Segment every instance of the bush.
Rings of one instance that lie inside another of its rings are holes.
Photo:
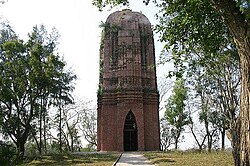
[[[16,154],[16,149],[14,145],[10,143],[6,142],[0,141],[0,161],[1,165],[5,166],[6,165],[12,165],[14,160],[15,160]]]
[[[39,152],[35,143],[29,141],[29,143],[28,141],[25,145],[25,156],[29,158],[35,158],[39,156]]]

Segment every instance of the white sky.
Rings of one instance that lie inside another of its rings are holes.
[[[51,30],[54,26],[58,30],[61,36],[59,40],[59,52],[64,58],[67,63],[67,66],[72,68],[78,79],[76,82],[76,88],[74,93],[77,97],[84,98],[88,100],[96,101],[96,94],[98,85],[99,67],[99,49],[101,32],[101,28],[98,28],[102,20],[104,23],[108,15],[117,10],[121,10],[121,8],[116,8],[109,11],[107,7],[103,12],[99,12],[97,8],[92,5],[92,0],[13,0],[8,0],[6,3],[0,6],[0,18],[8,20],[16,32],[23,39],[27,38],[27,34],[32,31],[33,26],[42,24],[46,26],[47,30]],[[136,1],[131,1],[131,9],[134,11],[140,11],[148,17],[152,25],[156,25],[156,20],[154,16],[158,9],[156,9],[152,3],[148,6],[144,5],[141,0]],[[160,43],[156,43],[156,56],[158,57],[162,48]],[[154,42],[158,42],[156,38]]]

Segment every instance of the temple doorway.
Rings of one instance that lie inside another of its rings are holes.
[[[137,151],[138,149],[138,136],[136,120],[134,115],[131,110],[129,112],[126,117],[124,125],[124,151]]]

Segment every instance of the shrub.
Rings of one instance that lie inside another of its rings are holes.
[[[16,149],[14,145],[10,143],[6,142],[0,141],[0,161],[1,165],[6,166],[4,165],[9,165],[13,164],[14,161],[16,157]]]

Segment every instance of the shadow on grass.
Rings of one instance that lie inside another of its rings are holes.
[[[167,153],[157,152],[148,152],[143,154],[145,155],[145,156],[153,162],[151,163],[158,164],[165,163],[163,164],[169,163],[173,163],[177,162],[173,159],[171,158],[173,157],[169,158],[166,154]]]
[[[154,164],[165,163],[170,163],[177,162],[175,160],[164,158],[159,158],[161,159],[157,159],[153,161]]]
[[[25,164],[20,166],[30,166],[53,166],[66,166],[78,164],[83,164],[102,163],[113,162],[118,158],[118,154],[86,154],[82,155],[52,155],[44,156],[40,158],[35,160],[31,160],[24,163]]]

